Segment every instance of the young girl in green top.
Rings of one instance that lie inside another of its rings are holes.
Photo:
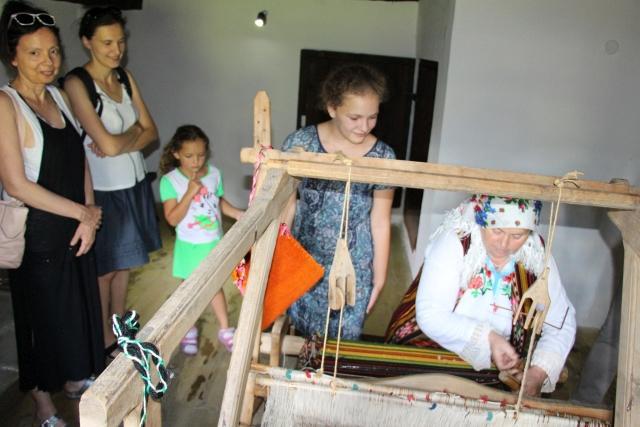
[[[176,233],[173,267],[173,276],[185,280],[218,243],[223,235],[221,213],[238,220],[244,211],[234,207],[224,197],[222,178],[220,171],[207,161],[209,154],[209,139],[201,129],[193,125],[184,125],[179,127],[165,148],[160,163],[160,170],[164,174],[160,182],[160,194],[165,218],[169,224],[175,227]],[[220,325],[218,339],[230,352],[232,349],[234,328],[229,327],[226,302],[221,289],[210,303]],[[197,342],[198,330],[194,325],[181,341],[181,349],[185,354],[194,355],[198,352]]]

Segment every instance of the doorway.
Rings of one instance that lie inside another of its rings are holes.
[[[373,134],[393,148],[398,159],[406,160],[427,161],[437,74],[437,63],[413,58],[302,49],[300,59],[300,73],[296,129],[329,120],[328,113],[321,108],[318,96],[321,84],[331,69],[347,63],[362,63],[370,65],[381,71],[387,79],[389,94],[388,100],[380,105],[380,115]],[[422,190],[405,189],[395,192],[393,208],[402,207],[404,219],[412,247],[415,250],[422,197]],[[413,129],[411,118],[414,114]]]

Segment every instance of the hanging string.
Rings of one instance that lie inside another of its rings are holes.
[[[327,303],[327,312],[326,316],[324,332],[323,347],[322,353],[321,360],[320,370],[318,371],[319,375],[322,375],[324,371],[325,354],[328,335],[328,331],[330,315],[331,310],[330,305],[331,304]]]
[[[345,188],[343,200],[343,207],[340,224],[338,239],[339,240],[347,237],[348,228],[351,181],[351,160],[341,155],[341,159],[348,167],[348,176],[345,184]],[[336,348],[334,362],[334,370],[333,377],[336,378],[339,355],[339,348],[340,344],[342,323],[344,308],[346,301],[346,293],[341,294],[342,302],[340,313]],[[331,309],[328,301],[327,313],[325,322],[323,346],[320,369],[319,374],[322,375],[324,371],[324,366],[329,325]],[[341,292],[338,288],[337,290]]]
[[[147,415],[147,400],[150,395],[156,402],[163,397],[168,388],[168,382],[170,378],[170,374],[163,360],[157,347],[153,343],[139,341],[135,336],[140,328],[139,321],[139,316],[135,310],[128,311],[121,317],[116,314],[112,315],[112,328],[118,344],[124,353],[124,355],[132,361],[143,382],[143,393],[140,426],[145,426]],[[156,366],[157,374],[159,381],[157,385],[154,385],[151,377],[152,365]]]
[[[345,158],[344,162],[348,165],[348,174],[347,181],[345,185],[345,190],[343,200],[343,207],[341,219],[341,224],[340,233],[338,237],[339,239],[348,237],[347,236],[349,217],[349,209],[351,186],[351,161]]]
[[[248,262],[246,256],[241,259],[232,272],[232,281],[242,295],[244,295],[246,288],[248,277]],[[265,152],[273,147],[269,146],[261,145],[260,149],[256,156],[256,159],[253,166],[253,170],[251,190],[249,196],[248,206],[250,206],[256,194],[259,172],[266,158]],[[285,225],[285,230],[288,231],[288,229]]]
[[[336,344],[335,359],[333,377],[334,381],[335,380],[337,376],[337,372],[339,353],[340,346],[341,340],[341,333],[343,317],[344,309],[345,304],[343,304],[340,310],[339,322],[338,329],[338,333],[337,337],[338,337]],[[346,296],[342,297],[346,299]]]
[[[272,146],[268,145],[269,146],[261,145],[259,151],[256,156],[256,161],[254,162],[253,169],[252,183],[251,190],[249,196],[249,206],[254,199],[257,189],[257,183],[260,169],[265,160],[266,156],[265,154],[267,150],[272,149]]]
[[[579,189],[578,179],[584,173],[577,171],[573,171],[566,174],[561,178],[554,180],[554,184],[558,189],[558,195],[557,202],[552,202],[550,216],[550,225],[548,231],[544,265],[547,266],[550,258],[552,243],[555,236],[555,232],[557,219],[562,196],[563,187],[568,183],[570,183]]]
[[[554,184],[558,189],[558,196],[557,201],[553,202],[550,209],[550,216],[545,253],[543,274],[546,274],[546,269],[548,268],[556,227],[560,204],[561,204],[563,187],[569,182],[576,187],[579,187],[578,180],[583,173],[578,171],[573,171],[566,174],[561,178],[554,180]],[[536,336],[536,332],[545,319],[541,316],[534,316],[530,341],[522,377],[521,384],[515,409],[516,417],[519,413],[522,401],[528,370],[530,366],[532,353]],[[546,308],[532,305],[531,310],[535,310],[539,312],[544,312]]]

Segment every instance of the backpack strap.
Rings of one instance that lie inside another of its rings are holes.
[[[101,114],[103,107],[102,101],[100,96],[97,92],[94,81],[88,71],[82,67],[76,67],[68,72],[60,83],[62,87],[64,82],[69,75],[75,76],[81,80],[88,94],[90,100],[98,116],[101,116]],[[125,88],[130,98],[132,95],[132,88],[130,80],[124,68],[119,66],[115,70],[118,81],[125,86]],[[81,140],[84,140],[87,132],[83,130],[81,136]]]
[[[90,100],[99,117],[102,110],[102,104],[101,99],[96,90],[94,81],[88,71],[82,67],[76,67],[68,72],[65,77],[65,81],[70,75],[75,76],[81,80],[88,94]]]
[[[126,71],[123,67],[120,66],[115,69],[118,80],[120,83],[125,85],[125,88],[130,98],[132,95],[132,88],[130,80],[128,75]]]

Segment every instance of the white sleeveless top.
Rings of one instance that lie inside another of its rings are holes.
[[[0,89],[6,93],[11,97],[13,104],[16,109],[16,116],[18,133],[25,170],[25,175],[27,179],[33,182],[38,182],[43,150],[43,135],[41,127],[38,121],[38,117],[22,98],[17,91],[7,84]],[[46,88],[63,114],[63,121],[66,123],[68,119],[79,134],[80,130],[79,124],[75,121],[75,117],[56,86],[48,85]],[[33,146],[29,147],[25,147],[25,139],[28,138],[34,142]],[[3,191],[3,199],[9,199],[8,195]]]
[[[112,191],[130,188],[145,177],[146,167],[142,153],[138,151],[122,154],[112,157],[97,157],[88,146],[93,140],[87,135],[84,142],[86,154],[89,163],[95,191]],[[111,98],[94,82],[98,94],[101,98],[102,106],[101,120],[107,131],[113,135],[121,134],[134,124],[138,118],[138,114],[125,88],[122,84],[122,102],[118,103]]]

